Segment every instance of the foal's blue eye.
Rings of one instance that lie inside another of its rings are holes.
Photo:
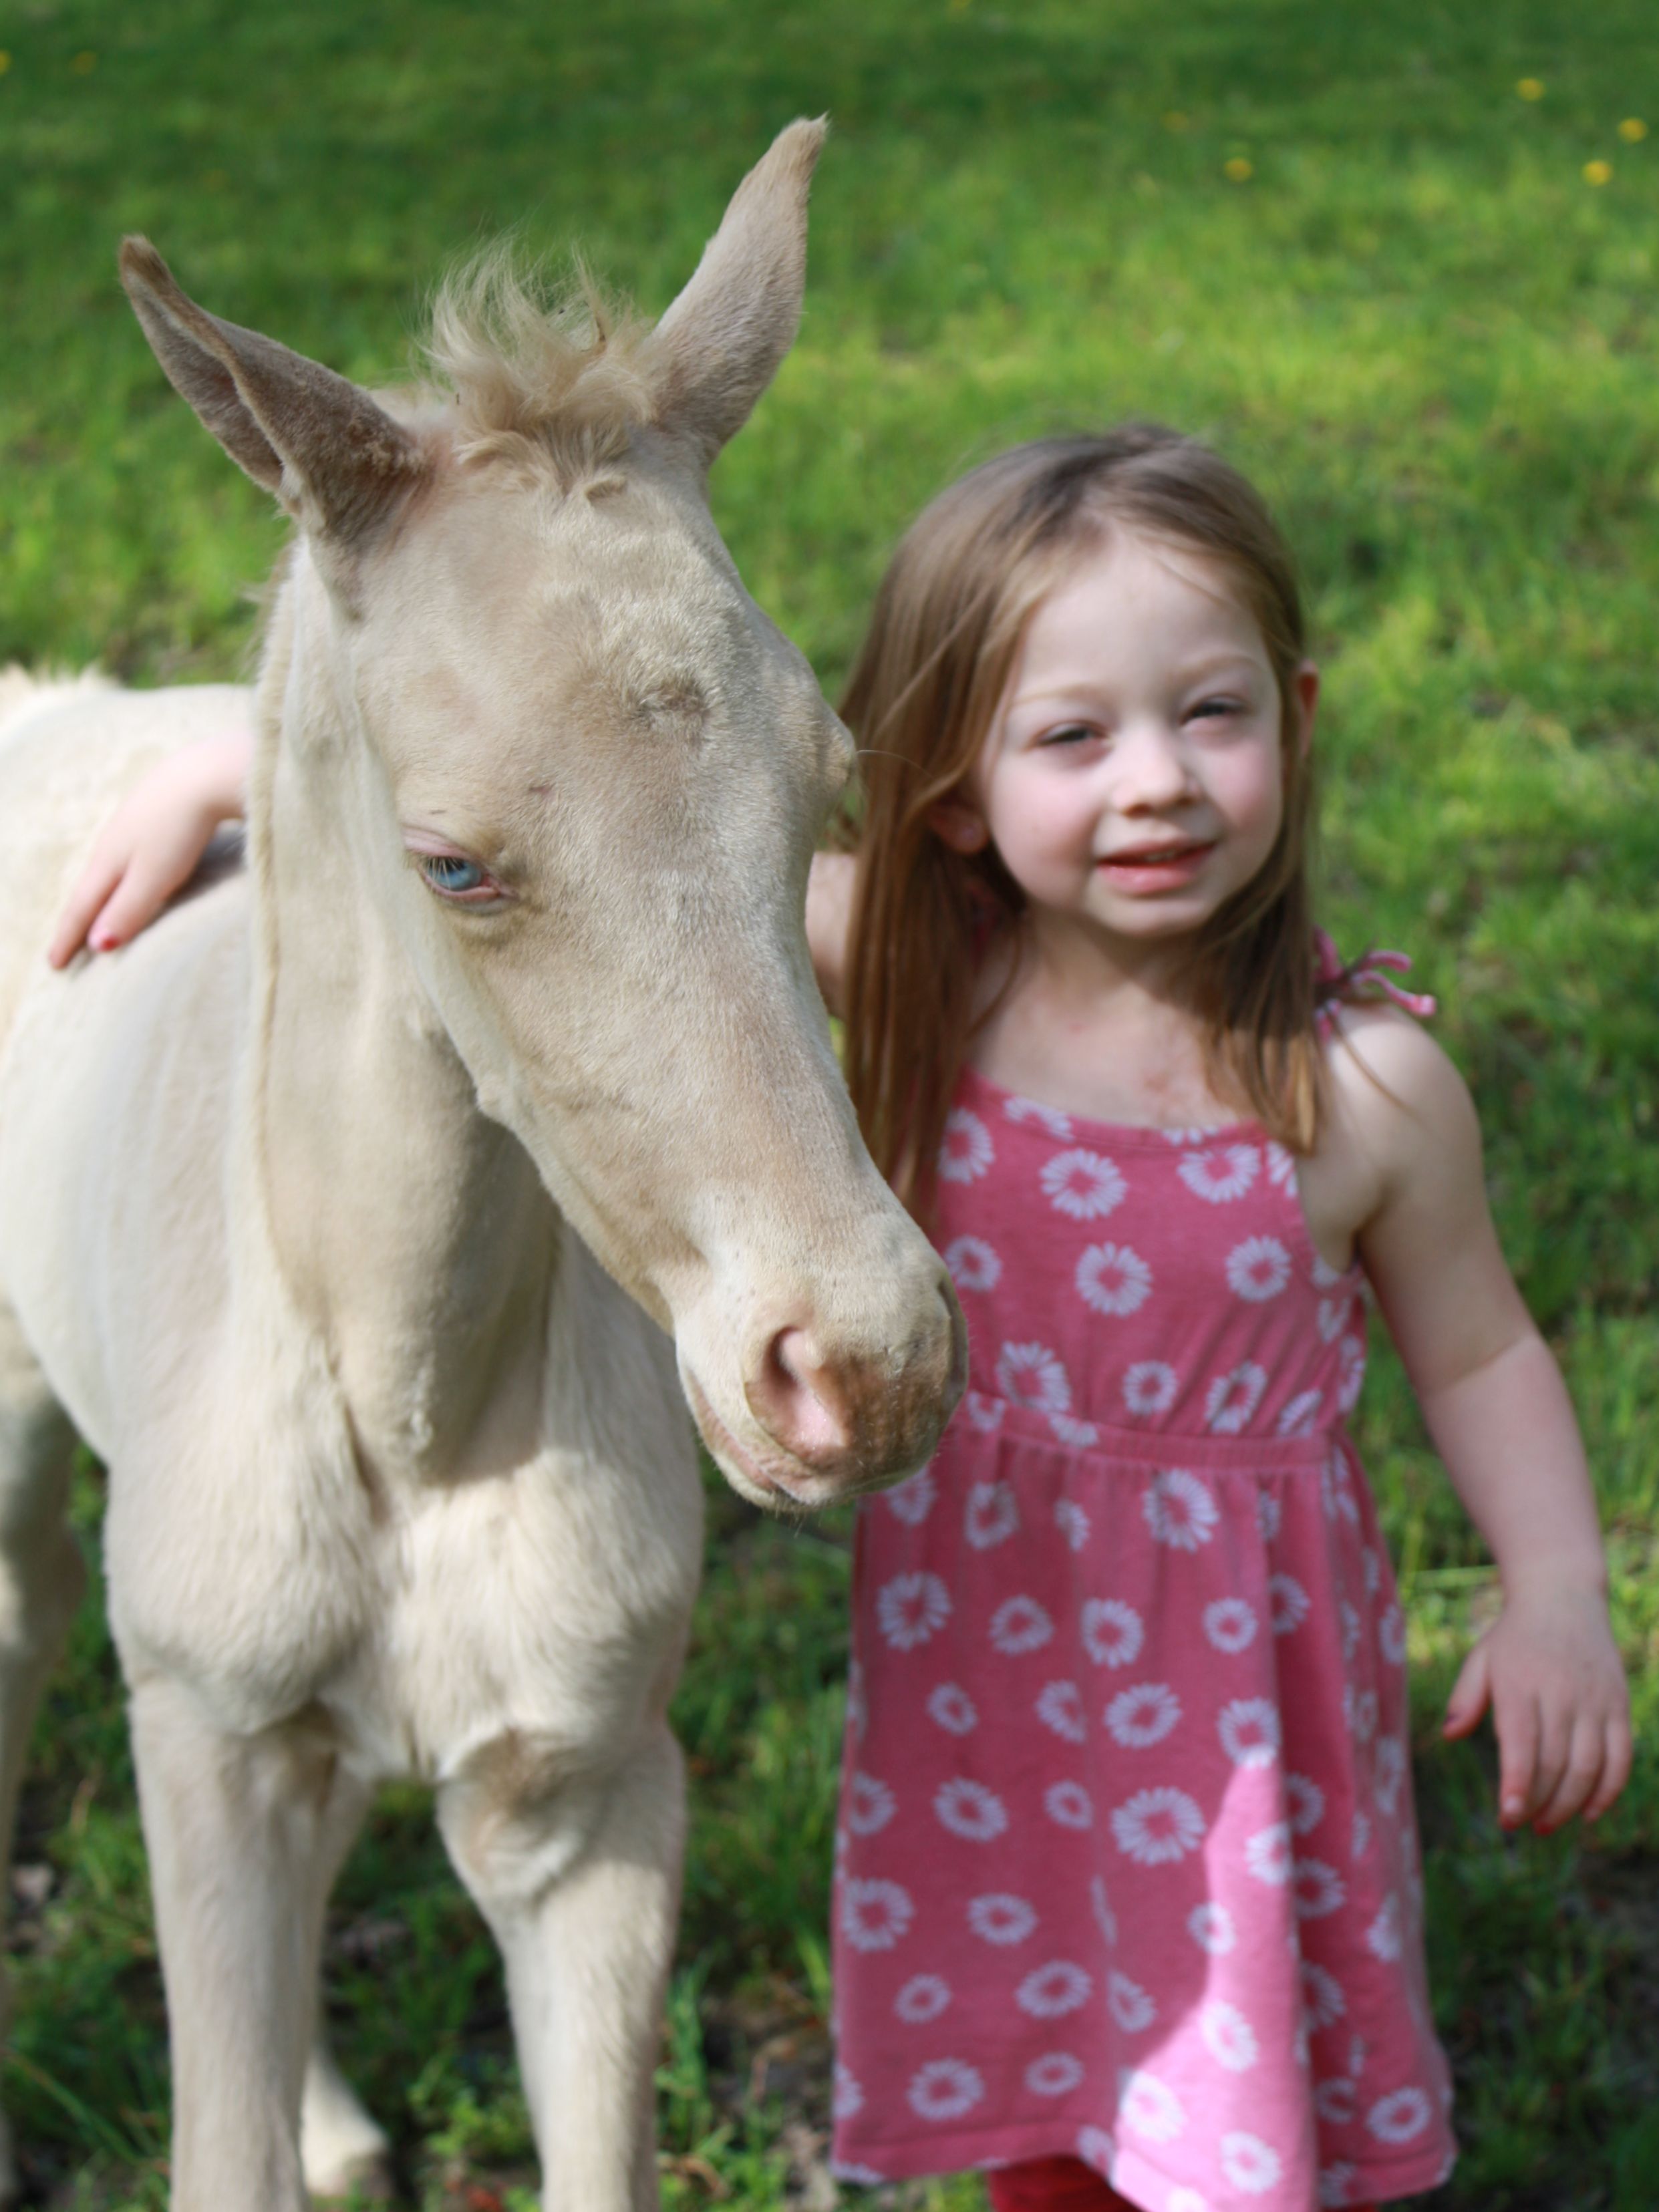
[[[462,895],[483,887],[486,880],[484,871],[477,864],[454,855],[436,854],[423,857],[420,862],[420,871],[428,885],[435,890],[453,896]]]

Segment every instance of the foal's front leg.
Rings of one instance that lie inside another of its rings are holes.
[[[186,1687],[159,1678],[138,1685],[131,1699],[133,1740],[168,2008],[173,2100],[172,2212],[302,2212],[307,2202],[300,2156],[301,2096],[314,2021],[321,1930],[329,1885],[340,1854],[338,1832],[358,1812],[358,1789],[323,1739],[295,1726],[245,1738],[222,1733]],[[343,1820],[341,1793],[351,1801]]]
[[[520,2066],[543,2170],[544,2212],[651,2212],[659,2204],[653,2096],[659,2025],[674,1938],[684,1830],[684,1773],[679,1746],[659,1722],[629,1760],[603,1775],[557,1784],[537,1777],[534,1756],[518,1743],[483,1758],[439,1794],[439,1818],[452,1856],[493,1929],[504,1956]]]

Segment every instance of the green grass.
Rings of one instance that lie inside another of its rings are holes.
[[[5,338],[0,387],[0,659],[104,661],[138,683],[236,672],[279,527],[165,387],[112,281],[116,236],[146,229],[204,301],[371,380],[401,371],[419,292],[454,252],[513,224],[537,247],[580,240],[598,268],[654,308],[682,282],[739,170],[789,115],[830,109],[837,127],[817,188],[809,310],[799,347],[714,479],[717,512],[748,581],[836,686],[892,537],[923,498],[969,461],[1038,429],[1147,412],[1210,434],[1269,490],[1303,556],[1326,673],[1324,884],[1339,936],[1405,944],[1443,1006],[1440,1031],[1477,1086],[1504,1242],[1574,1383],[1615,1544],[1618,1616],[1649,1741],[1658,1713],[1659,1157],[1652,1093],[1659,1055],[1659,716],[1651,632],[1659,596],[1659,57],[1649,1],[1188,0],[579,0],[473,9],[452,0],[298,0],[258,10],[215,0],[17,0],[0,30]],[[1436,1999],[1458,2070],[1466,2156],[1444,2211],[1638,2212],[1659,2170],[1659,1773],[1646,1753],[1624,1807],[1591,1837],[1505,1840],[1493,1825],[1489,1752],[1437,1744],[1436,1711],[1488,1586],[1390,1358],[1381,1358],[1358,1425],[1411,1596]],[[824,1910],[848,1570],[843,1532],[765,1529],[723,1508],[678,1717],[696,1773],[696,1826],[661,2098],[671,2204],[766,2208],[811,2191],[824,2104]],[[167,2094],[161,2006],[115,1675],[90,1606],[43,1721],[19,1856],[51,1872],[50,1894],[16,1917],[20,2019],[4,2084],[44,2188],[66,2203],[158,2204]],[[525,2201],[529,2154],[490,1947],[444,1868],[418,1794],[389,1794],[343,1879],[331,1936],[331,1984],[347,2058],[396,2133],[411,2193],[473,2212]],[[915,2195],[938,2212],[979,2202],[969,2181]]]

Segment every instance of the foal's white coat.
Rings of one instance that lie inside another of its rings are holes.
[[[127,1682],[169,2004],[179,2212],[290,2212],[382,2146],[313,2035],[320,1932],[329,1887],[379,1777],[426,1777],[453,1858],[500,1939],[549,2208],[632,2212],[657,2202],[649,2087],[682,1844],[681,1765],[665,1720],[697,1571],[701,1504],[681,1385],[718,1462],[750,1496],[811,1504],[896,1478],[926,1458],[960,1381],[961,1328],[939,1265],[862,1153],[811,975],[801,927],[805,869],[848,751],[804,663],[745,596],[708,514],[703,471],[769,380],[799,318],[806,189],[821,131],[795,124],[742,185],[691,283],[658,326],[582,346],[508,307],[509,341],[450,314],[453,399],[399,416],[327,371],[194,307],[141,241],[123,255],[127,289],[167,374],[240,465],[278,495],[299,530],[265,642],[246,874],[199,891],[121,954],[52,975],[41,956],[63,888],[118,790],[163,750],[223,723],[228,694],[36,689],[0,728],[0,1812],[9,1834],[29,1716],[82,1583],[63,1512],[72,1422],[107,1462],[110,1610]]]

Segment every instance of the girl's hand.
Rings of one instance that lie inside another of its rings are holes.
[[[95,952],[115,949],[139,933],[190,878],[219,824],[243,813],[252,732],[240,729],[183,749],[155,767],[122,802],[101,833],[59,919],[46,956],[52,967],[62,968],[84,942]]]
[[[1449,1703],[1444,1734],[1451,1739],[1468,1735],[1491,1703],[1500,1752],[1499,1811],[1504,1826],[1515,1829],[1530,1821],[1540,1833],[1549,1833],[1579,1812],[1593,1822],[1613,1804],[1630,1776],[1632,1749],[1626,1681],[1599,1591],[1528,1589],[1508,1599],[1498,1620],[1469,1653]]]

